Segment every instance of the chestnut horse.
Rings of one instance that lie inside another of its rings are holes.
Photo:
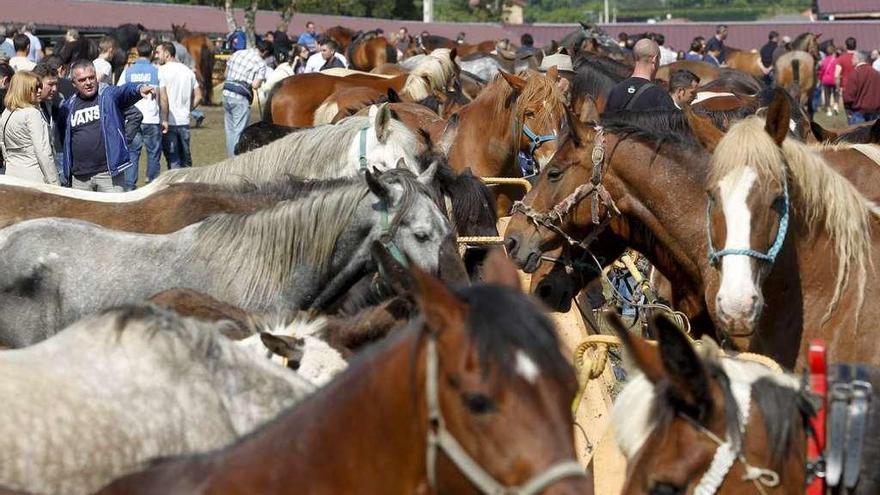
[[[382,35],[373,30],[368,32],[359,33],[352,39],[346,50],[346,54],[351,68],[356,70],[368,72],[379,65],[386,63],[397,63],[397,52],[395,47]]]
[[[808,462],[806,448],[808,437],[807,423],[815,414],[810,393],[802,388],[800,377],[777,372],[760,363],[720,355],[717,345],[706,338],[698,348],[665,317],[659,317],[651,325],[660,343],[655,346],[630,333],[618,318],[613,317],[611,321],[636,369],[614,404],[611,419],[619,447],[627,459],[627,477],[621,495],[692,493],[726,495],[757,494],[802,495],[807,484]],[[876,443],[880,428],[876,413],[871,415],[864,436],[874,450],[866,449],[862,464],[862,476],[855,494],[877,493]]]
[[[416,296],[422,317],[374,348],[300,406],[281,414],[276,420],[231,447],[205,456],[168,459],[142,472],[117,480],[99,493],[106,495],[118,493],[230,493],[244,487],[253,492],[326,494],[349,493],[466,493],[476,489],[485,493],[593,493],[590,481],[575,460],[570,407],[576,388],[576,378],[562,353],[551,322],[518,288],[517,272],[496,255],[487,262],[486,275],[489,284],[451,291],[436,279],[415,270]],[[503,307],[505,311],[484,311]]]
[[[340,51],[347,53],[348,48],[354,38],[357,34],[357,32],[345,27],[337,25],[324,31],[323,35],[337,42],[339,46]]]
[[[315,112],[332,94],[343,88],[364,87],[383,92],[393,88],[406,101],[422,101],[438,91],[443,91],[450,86],[454,77],[454,62],[449,57],[449,52],[440,50],[433,53],[418,67],[412,70],[410,74],[389,78],[363,73],[354,73],[343,78],[320,73],[301,74],[288,77],[273,87],[268,96],[262,120],[282,125],[304,127],[313,125]]]
[[[716,140],[707,187],[712,201],[708,216],[709,256],[720,278],[720,284],[707,293],[707,299],[714,299],[719,320],[728,328],[750,338],[753,349],[782,349],[787,346],[791,353],[805,358],[809,340],[822,337],[828,343],[831,358],[840,361],[880,364],[880,349],[872,333],[880,310],[873,302],[880,294],[880,282],[869,272],[878,262],[877,207],[848,181],[834,170],[818,151],[786,137],[791,107],[781,94],[769,107],[766,120],[750,117],[732,126],[724,136]],[[764,315],[798,315],[803,320],[769,328],[762,333],[755,330]],[[771,294],[783,294],[784,304],[763,304]]]
[[[491,53],[496,48],[496,42],[491,40],[484,41],[474,44],[459,42],[442,36],[432,35],[422,35],[420,34],[412,38],[411,44],[415,45],[414,53],[419,54],[429,53],[438,48],[457,49],[458,55],[462,57],[476,53]]]
[[[522,153],[542,167],[556,152],[557,140],[563,135],[565,112],[562,96],[556,84],[557,72],[554,66],[545,75],[532,71],[523,72],[519,76],[500,73],[475,100],[458,112],[459,120],[451,131],[457,132],[448,153],[450,165],[458,171],[469,167],[479,177],[522,177],[523,173],[519,165],[518,155]],[[513,192],[501,188],[496,196],[499,217],[506,215],[512,202]]]
[[[820,142],[827,142],[832,144],[847,143],[874,144],[880,144],[880,120],[876,120],[865,124],[860,124],[840,130],[832,129],[826,129],[816,122],[810,122],[811,130],[816,139]]]
[[[173,34],[177,42],[183,45],[192,57],[194,64],[194,71],[200,85],[203,89],[204,103],[208,105],[212,105],[213,81],[214,55],[213,44],[207,35],[201,34],[193,34],[188,31],[185,23],[179,26],[172,23]]]

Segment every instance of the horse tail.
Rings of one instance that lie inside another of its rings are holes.
[[[210,43],[206,43],[202,48],[200,56],[200,63],[203,81],[205,86],[204,91],[205,94],[204,99],[207,105],[212,105],[213,87],[214,89],[213,79],[214,57],[213,48]]]
[[[801,101],[800,92],[801,85],[800,74],[800,61],[796,57],[791,60],[792,72],[792,83],[791,87],[789,91],[792,96],[799,105]]]
[[[396,48],[391,44],[386,42],[385,46],[386,60],[387,63],[397,63],[398,61],[397,56],[397,52]]]

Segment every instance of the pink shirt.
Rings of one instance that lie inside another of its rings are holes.
[[[831,86],[835,86],[835,71],[837,63],[837,57],[834,55],[828,55],[822,59],[819,69],[819,74],[820,82],[824,85]]]

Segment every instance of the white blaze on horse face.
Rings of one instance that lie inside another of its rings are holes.
[[[761,295],[752,272],[752,258],[746,255],[730,254],[721,258],[721,281],[716,303],[723,320],[725,316],[733,321],[750,323],[756,312]],[[751,213],[748,206],[748,198],[758,174],[750,167],[734,178],[728,175],[719,181],[720,197],[726,228],[726,238],[724,249],[750,249],[751,227]]]
[[[540,370],[533,360],[524,352],[518,349],[515,356],[516,358],[516,372],[531,384],[534,384],[540,374]]]

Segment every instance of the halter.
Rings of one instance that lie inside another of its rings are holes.
[[[765,487],[771,488],[779,485],[779,476],[775,471],[756,467],[749,464],[741,449],[741,445],[736,445],[729,439],[723,440],[690,416],[683,413],[677,414],[692,426],[700,433],[718,446],[710,465],[693,491],[693,495],[712,495],[717,492],[734,463],[738,461],[744,466],[746,473],[742,479],[753,483],[757,492],[762,495],[766,494]],[[745,430],[750,415],[751,385],[738,383],[731,383],[731,391],[738,408],[740,423],[740,435],[745,436]]]
[[[539,135],[530,129],[526,123],[522,123],[522,134],[526,136],[529,140],[529,157],[532,161],[536,161],[534,155],[537,150],[543,143],[557,140],[557,136],[553,134]]]
[[[383,232],[380,236],[380,242],[385,247],[395,260],[403,266],[407,267],[408,263],[406,258],[393,240],[395,234],[399,224],[393,225],[389,218],[389,207],[383,199],[381,202],[381,224]],[[379,266],[381,272],[383,271],[381,263]],[[385,276],[384,272],[379,275]]]
[[[437,450],[441,450],[470,481],[483,493],[489,495],[536,495],[552,485],[563,479],[575,476],[582,477],[586,476],[583,467],[574,460],[564,460],[556,463],[519,486],[509,487],[500,483],[474,460],[446,428],[440,407],[438,390],[439,376],[436,337],[431,334],[426,343],[426,391],[429,427],[427,437],[426,460],[428,485],[435,491],[437,487],[436,470]]]
[[[567,197],[546,212],[538,212],[521,201],[513,202],[512,213],[522,213],[537,227],[542,226],[559,234],[571,245],[587,249],[590,245],[610,223],[614,215],[620,215],[620,212],[607,190],[601,182],[603,173],[605,153],[605,140],[604,129],[600,126],[595,126],[596,135],[591,156],[593,167],[592,176],[590,182],[579,186]],[[582,240],[578,241],[564,231],[561,226],[564,218],[586,197],[591,197],[592,205],[591,209],[592,223],[598,227]],[[609,213],[604,219],[599,220],[599,202],[605,204]]]
[[[789,224],[790,214],[790,199],[788,189],[787,180],[783,176],[783,213],[780,219],[776,239],[765,254],[750,248],[726,248],[716,252],[712,242],[711,227],[711,212],[714,202],[710,197],[707,207],[708,258],[711,264],[716,265],[720,262],[723,257],[729,255],[742,255],[758,259],[773,264],[785,240]]]
[[[368,160],[366,155],[367,151],[366,149],[367,141],[367,133],[370,128],[369,126],[360,129],[359,134],[359,167],[362,171],[367,169],[368,165]]]

